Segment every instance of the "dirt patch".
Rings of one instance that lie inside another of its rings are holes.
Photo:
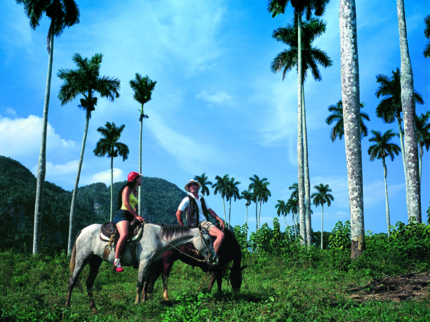
[[[371,280],[366,286],[352,288],[353,284],[349,286],[352,287],[345,291],[350,294],[349,297],[354,300],[359,302],[370,301],[380,301],[391,300],[397,302],[408,300],[418,300],[427,296],[428,296],[428,288],[430,281],[430,276],[429,272],[424,273],[414,273],[393,277],[388,277],[380,279]]]

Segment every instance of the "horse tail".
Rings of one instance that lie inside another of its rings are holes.
[[[75,240],[74,245],[72,252],[70,263],[70,271],[72,275],[73,273],[75,268],[76,262],[76,242],[81,232],[80,230],[77,235]],[[76,285],[76,287],[77,285],[83,294],[84,292],[82,285],[79,280],[79,277],[77,277]]]

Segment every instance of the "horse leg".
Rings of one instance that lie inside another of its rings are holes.
[[[66,307],[70,307],[71,294],[76,284],[77,285],[81,288],[82,291],[82,287],[78,279],[81,272],[85,266],[88,262],[92,254],[83,254],[85,255],[77,256],[73,271],[68,283],[68,292],[66,302]]]
[[[168,294],[168,289],[167,284],[168,286],[168,280],[169,276],[167,276],[163,273],[162,277],[163,285],[163,297],[165,301],[169,301]]]
[[[93,255],[90,260],[89,262],[90,266],[90,272],[86,282],[87,290],[89,298],[89,302],[90,308],[95,314],[97,310],[95,303],[93,299],[93,295],[92,288],[94,284],[95,279],[98,273],[99,268],[102,262],[102,260],[100,257]]]
[[[163,267],[162,266],[162,261],[160,260],[158,261],[152,265],[153,269],[151,271],[149,275],[148,282],[149,283],[148,288],[148,294],[153,294],[154,288],[155,283],[158,278],[162,272]]]
[[[213,285],[214,284],[218,274],[219,274],[218,271],[214,271],[216,272],[213,272],[211,278],[208,288],[208,292],[211,292]]]
[[[137,288],[137,292],[135,301],[135,305],[137,305],[140,301],[145,302],[147,298],[147,295],[143,290],[144,283],[147,284],[148,267],[148,260],[144,260],[140,262],[138,275]]]
[[[217,276],[217,282],[218,288],[218,292],[221,292],[222,288],[222,275],[220,272]]]

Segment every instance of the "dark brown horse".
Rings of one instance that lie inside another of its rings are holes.
[[[227,229],[225,229],[223,242],[220,248],[218,256],[219,260],[219,265],[214,269],[212,269],[212,276],[208,288],[210,292],[216,279],[218,286],[218,291],[221,291],[222,281],[222,273],[224,268],[233,260],[233,266],[230,272],[230,279],[231,285],[234,290],[240,290],[242,282],[242,271],[246,266],[241,267],[241,257],[242,255],[240,246],[235,237],[234,234]],[[153,264],[152,268],[152,272],[149,279],[148,293],[153,293],[153,289],[155,282],[162,273],[164,293],[163,291],[163,296],[165,300],[168,300],[167,282],[174,262],[180,260],[188,265],[200,267],[205,272],[209,271],[209,265],[204,262],[201,262],[194,259],[197,255],[195,249],[192,244],[186,244],[177,248],[181,251],[172,249],[164,253],[161,259]],[[203,257],[199,257],[199,259],[203,259]]]

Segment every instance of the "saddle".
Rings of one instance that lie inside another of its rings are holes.
[[[108,243],[105,247],[103,254],[103,259],[107,260],[111,250],[117,243],[120,235],[114,222],[109,222],[101,225],[100,236],[101,241],[107,241]],[[137,260],[136,253],[136,243],[142,236],[144,228],[144,224],[134,225],[130,226],[129,233],[126,242],[129,246],[130,252],[132,258],[133,264],[133,268],[137,269],[139,265]]]

